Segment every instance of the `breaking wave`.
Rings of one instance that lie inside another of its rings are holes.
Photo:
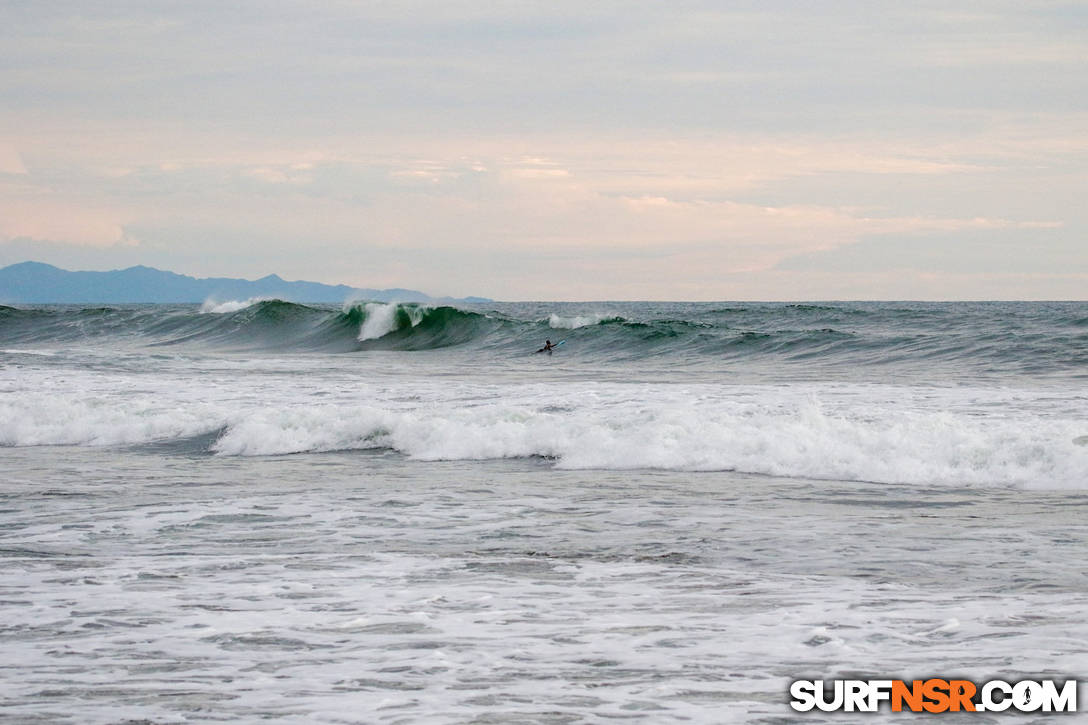
[[[606,322],[624,322],[623,318],[617,315],[613,315],[597,313],[586,315],[562,316],[552,312],[548,319],[548,326],[554,329],[571,330],[600,324]]]
[[[339,308],[257,298],[238,301],[209,301],[200,307],[159,305],[104,307],[0,307],[0,342],[7,348],[28,348],[38,344],[103,342],[142,346],[188,346],[228,351],[351,352],[370,350],[417,351],[462,346],[516,356],[537,350],[544,339],[561,331],[567,342],[562,351],[563,358],[615,362],[664,357],[680,358],[685,364],[770,359],[803,363],[806,367],[885,368],[906,365],[928,369],[943,364],[969,368],[974,372],[1032,374],[1060,371],[1083,375],[1088,368],[1088,336],[1080,303],[1012,304],[863,303],[807,305],[756,304],[728,306],[686,303],[614,303],[594,309],[592,305],[497,305],[489,309],[408,303],[359,302]]]
[[[24,345],[38,343],[114,341],[147,346],[192,346],[230,351],[349,352],[364,349],[393,349],[418,350],[464,344],[483,337],[500,323],[500,319],[448,306],[433,307],[414,303],[357,303],[338,310],[323,306],[311,306],[274,299],[254,298],[242,301],[207,301],[196,310],[191,306],[140,306],[89,308],[46,308],[24,309],[0,306],[0,341]]]
[[[211,299],[205,301],[201,306],[200,312],[206,314],[220,314],[236,312],[251,306],[260,302],[269,301],[274,298],[264,297],[255,297],[242,301],[235,301],[217,302]]]
[[[83,399],[45,394],[10,396],[0,402],[0,445],[131,445],[198,437],[205,452],[226,456],[269,456],[315,452],[388,449],[418,460],[481,460],[540,457],[566,469],[730,471],[798,478],[958,486],[1019,486],[1033,488],[1086,488],[1088,447],[1079,442],[1086,431],[1081,420],[1018,412],[1014,415],[980,415],[976,412],[918,409],[869,399],[845,408],[827,409],[810,397],[762,391],[756,398],[739,399],[733,394],[684,396],[668,388],[643,389],[639,400],[630,400],[621,385],[587,396],[574,390],[560,405],[539,406],[547,390],[532,390],[529,397],[509,395],[494,403],[478,397],[473,404],[434,400],[426,406],[407,408],[386,403],[317,405],[303,402],[267,404],[251,399],[240,407],[231,402],[165,403],[156,395]]]

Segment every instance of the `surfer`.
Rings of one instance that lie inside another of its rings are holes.
[[[550,339],[547,339],[544,346],[536,351],[536,353],[541,353],[546,352],[550,355],[555,348],[562,344],[565,340],[559,342],[554,344],[551,343]]]

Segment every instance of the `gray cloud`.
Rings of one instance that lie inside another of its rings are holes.
[[[584,274],[610,287],[595,296],[695,294],[723,298],[738,290],[736,270],[765,281],[766,298],[795,293],[783,274],[879,269],[893,262],[905,270],[985,275],[1084,272],[1082,191],[1088,175],[1088,8],[1064,2],[800,2],[513,2],[498,5],[417,0],[396,3],[2,2],[0,15],[0,254],[45,257],[70,244],[89,267],[132,259],[201,274],[280,274],[359,284],[446,285],[455,259],[474,259],[442,293],[590,297],[582,283],[534,288],[533,264],[571,281]],[[673,260],[652,288],[632,281],[663,257]],[[837,297],[834,276],[820,276],[822,297]]]

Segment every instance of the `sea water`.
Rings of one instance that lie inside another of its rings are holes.
[[[0,308],[0,713],[11,722],[293,722],[456,723],[904,721],[910,715],[800,715],[788,707],[791,680],[852,678],[1085,679],[1088,667],[1088,303],[558,304],[306,306],[269,299],[203,305]],[[964,714],[945,722],[1008,722],[1018,717]],[[552,354],[536,352],[547,339],[564,343]]]

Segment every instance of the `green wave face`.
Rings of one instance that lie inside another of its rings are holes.
[[[1085,303],[840,303],[793,305],[775,304],[616,303],[584,304],[538,303],[496,304],[486,309],[424,304],[358,302],[340,308],[275,300],[251,300],[213,305],[137,305],[110,307],[42,306],[27,308],[0,306],[0,343],[4,345],[109,344],[187,347],[228,351],[315,352],[347,353],[376,350],[414,351],[465,348],[507,357],[533,353],[547,339],[568,341],[559,354],[563,359],[615,363],[666,358],[686,364],[719,365],[735,361],[769,359],[815,366],[823,365],[872,367],[966,362],[979,369],[1036,371],[1088,369],[1088,338]]]

